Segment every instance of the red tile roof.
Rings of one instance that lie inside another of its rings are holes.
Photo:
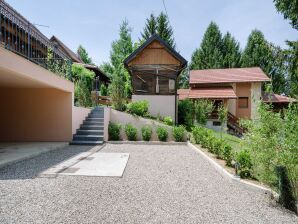
[[[232,87],[210,87],[206,88],[186,89],[178,89],[179,100],[188,99],[186,98],[193,99],[214,99],[233,98],[237,98],[237,97]]]
[[[248,82],[259,82],[270,81],[270,80],[266,74],[258,67],[253,67],[249,68],[239,68],[217,69],[195,70],[190,70],[190,84],[223,83],[227,83]]]
[[[263,97],[262,95],[263,102],[268,103],[284,103],[297,102],[297,100],[296,99],[285,96],[280,95],[272,93],[273,94],[263,94]]]

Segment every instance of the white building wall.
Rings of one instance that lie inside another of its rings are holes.
[[[262,83],[252,83],[251,86],[251,119],[256,119],[258,117],[257,113],[257,109],[258,103],[259,103],[261,99],[262,87]]]
[[[159,116],[163,117],[168,116],[172,117],[173,121],[175,121],[175,106],[176,108],[175,101],[175,95],[132,95],[132,100],[133,102],[141,100],[147,100],[149,103],[150,104],[149,109],[149,113],[154,116]],[[178,101],[177,99],[176,103]]]

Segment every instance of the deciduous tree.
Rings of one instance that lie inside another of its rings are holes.
[[[80,44],[77,50],[77,53],[82,61],[86,64],[91,64],[93,63],[91,57],[89,57],[89,55],[86,49],[81,45]]]

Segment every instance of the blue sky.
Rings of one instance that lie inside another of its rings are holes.
[[[85,47],[96,64],[109,60],[109,55],[111,42],[118,38],[119,23],[126,18],[132,28],[132,37],[134,41],[138,40],[146,19],[152,13],[158,14],[164,9],[162,0],[108,0],[110,1],[97,0],[5,0],[31,22],[50,26],[48,28],[42,27],[38,27],[47,37],[56,36],[75,52],[80,43]],[[198,47],[202,39],[204,33],[208,25],[211,21],[215,21],[219,26],[222,33],[230,31],[240,43],[242,48],[244,48],[248,37],[252,29],[257,28],[263,32],[267,40],[268,40],[285,48],[285,40],[292,40],[297,39],[298,35],[297,31],[291,28],[288,21],[284,20],[282,15],[277,13],[272,0],[210,0],[206,1],[202,0],[165,0],[168,14],[174,30],[174,34],[179,52],[189,61],[193,50]]]

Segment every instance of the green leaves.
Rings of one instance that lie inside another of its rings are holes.
[[[80,44],[77,50],[77,53],[82,61],[86,64],[91,64],[93,63],[91,58],[89,57],[88,53],[85,48],[81,45]]]
[[[258,30],[253,30],[249,36],[247,44],[244,50],[242,55],[241,60],[242,67],[252,67],[256,66],[261,67],[264,72],[272,79],[272,87],[273,92],[278,93],[283,93],[285,90],[285,86],[286,78],[285,80],[286,68],[286,64],[284,51],[279,47],[275,46],[267,41],[266,41],[264,36],[262,32]]]
[[[283,14],[285,19],[289,19],[291,24],[294,29],[298,29],[298,0],[274,0],[275,4],[276,7],[279,12]]]
[[[223,64],[222,42],[222,35],[216,23],[212,22],[211,22],[206,31],[204,35],[203,39],[201,43],[200,48],[196,49],[192,56],[191,61],[190,68],[193,69],[204,69],[217,68],[221,68]]]
[[[72,64],[72,80],[75,84],[75,104],[79,106],[89,107],[92,106],[91,94],[92,86],[92,82],[95,76],[94,72],[87,69],[81,65],[77,64]]]
[[[166,15],[162,11],[157,17],[152,13],[149,18],[146,19],[146,23],[142,33],[141,32],[142,39],[146,40],[152,36],[153,34],[157,34],[174,49],[176,46],[175,41],[173,35],[173,30],[169,23],[169,21]]]

